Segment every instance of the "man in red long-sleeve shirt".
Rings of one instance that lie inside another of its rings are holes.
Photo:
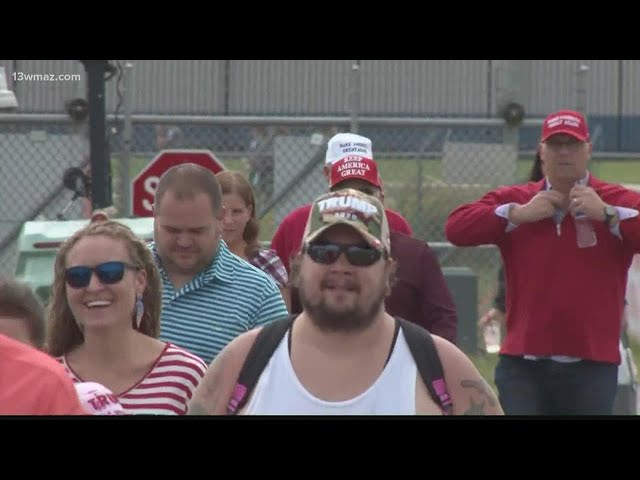
[[[579,414],[588,415],[611,414],[617,386],[617,370],[620,360],[619,347],[627,274],[634,252],[640,252],[640,194],[594,177],[587,169],[592,148],[586,119],[578,111],[563,110],[551,114],[545,119],[538,149],[546,175],[545,179],[523,185],[501,187],[488,193],[477,201],[460,206],[451,213],[446,224],[446,236],[454,244],[460,246],[494,244],[499,247],[504,263],[507,287],[506,304],[506,332],[495,373],[495,381],[505,413],[526,415],[547,414]]]
[[[412,237],[410,226],[400,214],[385,208],[391,234],[391,255],[397,262],[396,281],[386,302],[387,312],[422,326],[433,334],[440,336],[455,344],[457,332],[457,315],[454,303],[435,254],[425,242]],[[382,201],[382,185],[372,153],[371,140],[365,137],[348,133],[336,134],[329,142],[326,157],[325,173],[331,191],[351,188],[376,197]],[[295,210],[283,219],[272,241],[272,247],[278,254],[288,270],[290,258],[300,250],[303,234],[311,208],[310,203]],[[296,289],[292,289],[292,313],[298,313],[302,310]]]

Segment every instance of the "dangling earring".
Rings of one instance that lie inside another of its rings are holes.
[[[136,328],[139,330],[142,319],[144,311],[144,307],[141,294],[138,294],[136,300]]]

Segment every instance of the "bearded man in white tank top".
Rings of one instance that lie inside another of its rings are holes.
[[[398,322],[384,311],[384,299],[390,292],[396,264],[389,256],[389,230],[384,208],[377,199],[354,190],[343,190],[322,195],[313,204],[305,231],[301,252],[292,263],[292,279],[299,291],[303,310],[279,343],[245,404],[238,410],[240,414],[267,415],[412,415],[416,414],[439,415],[444,413],[428,393]],[[444,377],[453,405],[452,414],[503,414],[496,396],[464,353],[447,340],[432,335],[444,372]],[[223,415],[236,392],[239,373],[260,329],[256,328],[236,338],[216,357],[190,403],[189,413],[195,415]]]

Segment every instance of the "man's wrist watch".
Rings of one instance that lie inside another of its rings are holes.
[[[605,214],[604,222],[607,226],[611,226],[611,225],[613,221],[617,216],[617,212],[616,208],[610,205],[605,205],[604,210],[604,216]]]

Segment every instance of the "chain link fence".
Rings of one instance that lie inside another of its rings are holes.
[[[456,248],[447,243],[444,233],[444,224],[449,213],[460,204],[477,198],[496,186],[525,181],[534,155],[519,157],[519,133],[517,129],[505,128],[502,120],[470,119],[412,119],[404,121],[397,119],[361,119],[359,133],[372,139],[374,156],[382,178],[386,206],[401,213],[411,224],[415,236],[429,242],[437,253],[443,267],[469,267],[479,278],[479,313],[489,307],[495,293],[497,272],[500,264],[499,254],[494,247]],[[176,123],[136,125],[129,171],[132,178],[162,148],[210,149],[227,169],[241,171],[252,183],[256,197],[256,211],[261,224],[261,238],[268,243],[282,219],[290,212],[325,192],[328,186],[322,172],[327,141],[336,133],[350,130],[347,122],[325,118],[315,123],[290,118],[281,123],[233,124],[203,124],[199,125]],[[124,197],[122,187],[131,181],[116,174],[114,190],[118,197]],[[114,168],[121,168],[120,155],[114,154]],[[116,200],[117,209],[126,212],[126,206]],[[534,122],[527,128],[540,129]]]
[[[500,261],[499,254],[494,247],[454,248],[445,240],[444,227],[447,216],[457,205],[476,199],[496,186],[526,181],[533,158],[533,151],[522,154],[522,135],[536,136],[540,123],[529,119],[520,129],[506,128],[500,119],[410,119],[362,118],[359,124],[359,133],[372,139],[374,156],[379,165],[386,206],[401,213],[412,226],[415,236],[429,242],[437,253],[443,267],[469,267],[479,278],[479,314],[489,309],[496,287],[496,277]],[[349,118],[301,118],[133,116],[130,142],[124,142],[120,120],[110,116],[108,132],[113,178],[114,204],[121,216],[128,216],[131,207],[124,202],[131,181],[163,148],[209,149],[228,169],[243,172],[251,181],[257,197],[257,213],[261,223],[261,239],[268,242],[284,216],[296,207],[309,202],[329,188],[322,173],[326,143],[333,134],[349,130]],[[88,168],[88,134],[86,125],[74,125],[64,116],[31,116],[28,121],[0,121],[0,198],[4,207],[0,219],[0,274],[11,274],[15,271],[16,241],[23,223],[32,219],[85,218],[89,208],[88,201],[75,197],[62,183],[63,174],[69,167]]]
[[[452,249],[444,235],[444,223],[451,210],[461,203],[475,199],[496,185],[523,181],[523,167],[532,159],[518,158],[517,133],[504,128],[500,120],[459,119],[411,120],[403,123],[397,119],[379,119],[372,121],[362,120],[359,133],[372,138],[374,154],[383,182],[386,207],[400,212],[412,226],[415,236],[431,243],[438,253],[443,266],[468,266],[480,277],[480,310],[489,305],[494,289],[499,258],[495,248]],[[209,149],[228,169],[242,171],[251,181],[257,197],[257,213],[261,223],[261,239],[269,241],[283,217],[292,210],[326,191],[327,184],[322,171],[327,140],[335,133],[350,129],[343,119],[316,119],[314,123],[304,119],[286,118],[271,123],[268,119],[232,119],[189,121],[189,117],[167,117],[150,121],[134,118],[130,148],[126,156],[120,120],[109,122],[109,141],[113,175],[114,204],[122,216],[127,216],[131,206],[123,204],[125,190],[137,173],[149,163],[160,150],[174,148]],[[0,268],[5,275],[15,270],[16,238],[23,222],[34,219],[79,218],[86,216],[87,202],[80,199],[73,201],[73,193],[62,185],[64,171],[71,167],[86,168],[88,160],[87,125],[75,125],[62,119],[55,121],[45,118],[37,122],[1,123],[0,164],[2,171],[2,197],[5,208],[0,226]]]
[[[17,252],[17,239],[24,221],[36,219],[80,218],[88,206],[81,201],[73,201],[73,193],[63,187],[62,180],[65,170],[71,167],[87,168],[89,159],[89,148],[84,126],[75,126],[66,121],[51,121],[45,122],[41,120],[33,122],[0,122],[0,206],[0,274],[10,274],[15,271]]]

